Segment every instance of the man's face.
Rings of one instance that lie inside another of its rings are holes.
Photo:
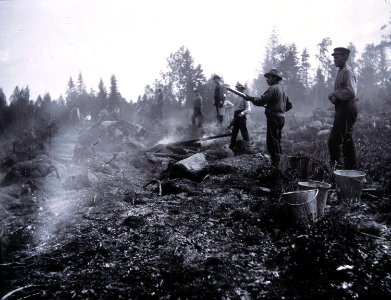
[[[345,54],[335,54],[333,57],[334,63],[336,67],[340,67],[343,66],[346,62],[348,58],[349,57]]]
[[[266,81],[269,86],[274,85],[272,84],[278,83],[278,78],[274,76],[270,75],[266,77]]]

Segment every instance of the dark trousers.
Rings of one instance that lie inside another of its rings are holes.
[[[222,115],[220,115],[219,111],[219,107],[220,106],[216,105],[216,109],[217,123],[222,124],[224,119],[224,116]]]
[[[233,148],[235,147],[236,141],[239,131],[240,131],[244,141],[247,142],[249,141],[249,135],[248,130],[246,124],[246,116],[244,116],[239,118],[238,118],[233,125],[233,127],[231,137],[231,142],[230,147]],[[235,111],[234,114],[234,119],[237,118],[241,111]]]
[[[357,116],[357,109],[355,108],[347,109],[343,107],[342,109],[336,108],[334,119],[333,127],[330,133],[328,141],[328,145],[331,163],[332,166],[336,166],[338,168],[342,168],[341,153],[342,153],[344,159],[343,160],[344,164],[343,165],[345,169],[356,169],[356,156],[355,145],[353,137],[353,125],[355,124]]]
[[[282,153],[281,142],[282,130],[284,126],[285,120],[285,116],[279,116],[267,115],[267,135],[266,139],[267,149],[271,157],[273,167],[278,167],[280,159]]]
[[[196,119],[198,119],[198,122],[197,126],[201,127],[202,125],[203,117],[202,113],[201,108],[197,107],[194,107],[194,109],[192,117],[192,124],[195,125],[196,125]]]

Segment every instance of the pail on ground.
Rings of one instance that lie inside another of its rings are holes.
[[[288,208],[288,210],[293,220],[299,222],[305,222],[314,221],[316,217],[316,210],[317,212],[316,203],[316,199],[318,192],[317,188],[316,189],[308,190],[288,192],[283,194],[282,197]]]
[[[306,156],[290,156],[289,159],[290,168],[294,170],[300,178],[304,179],[307,178],[308,174],[310,158]]]
[[[331,184],[325,182],[315,181],[307,181],[303,182],[298,182],[299,187],[303,190],[314,189],[318,189],[318,194],[316,198],[317,206],[317,218],[321,217],[323,216],[328,196],[328,192],[331,187]]]
[[[335,181],[338,200],[345,202],[351,203],[356,202],[360,200],[363,186],[365,179],[366,174],[364,172],[355,170],[337,170],[333,172]]]

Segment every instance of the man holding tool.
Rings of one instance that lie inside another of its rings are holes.
[[[272,160],[272,167],[278,169],[281,155],[282,154],[281,141],[282,130],[285,123],[285,112],[290,110],[293,106],[281,85],[278,83],[283,79],[279,71],[272,69],[265,74],[266,80],[269,87],[262,96],[258,98],[245,95],[244,100],[250,101],[257,106],[266,106],[265,113],[267,120],[267,136],[266,140],[267,148]]]

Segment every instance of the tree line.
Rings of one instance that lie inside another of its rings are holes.
[[[168,117],[190,114],[194,95],[193,89],[197,87],[204,101],[204,118],[207,122],[215,119],[213,104],[213,93],[215,85],[212,79],[213,74],[207,79],[200,64],[196,65],[190,51],[184,45],[167,58],[167,70],[161,72],[160,77],[151,84],[145,86],[143,94],[135,101],[127,101],[121,96],[115,75],[111,76],[109,90],[101,79],[97,85],[97,91],[91,88],[88,92],[81,72],[75,82],[71,77],[68,82],[65,97],[61,96],[57,99],[52,99],[48,92],[34,100],[30,99],[30,91],[28,86],[20,88],[16,86],[8,101],[0,86],[0,134],[9,129],[24,129],[47,123],[54,119],[58,122],[66,122],[72,107],[78,106],[83,116],[91,115],[92,120],[97,120],[102,109],[110,110],[120,107],[120,118],[142,124],[150,124],[154,117],[153,112],[157,89],[161,88],[164,95],[164,103],[163,107],[164,115]],[[336,72],[332,59],[331,38],[327,37],[322,39],[317,46],[315,65],[311,65],[310,54],[306,48],[299,52],[295,43],[284,44],[279,41],[278,31],[274,29],[269,37],[266,49],[266,54],[260,67],[258,76],[251,82],[248,93],[260,96],[267,87],[263,74],[272,68],[276,68],[281,71],[284,78],[283,83],[296,108],[301,109],[325,109],[329,107],[327,96],[333,89],[334,80]],[[367,44],[362,54],[358,58],[356,46],[352,43],[347,46],[351,51],[349,64],[355,72],[358,82],[358,92],[359,102],[362,108],[369,113],[381,111],[385,108],[391,108],[391,21],[381,29],[385,31],[380,43]]]

